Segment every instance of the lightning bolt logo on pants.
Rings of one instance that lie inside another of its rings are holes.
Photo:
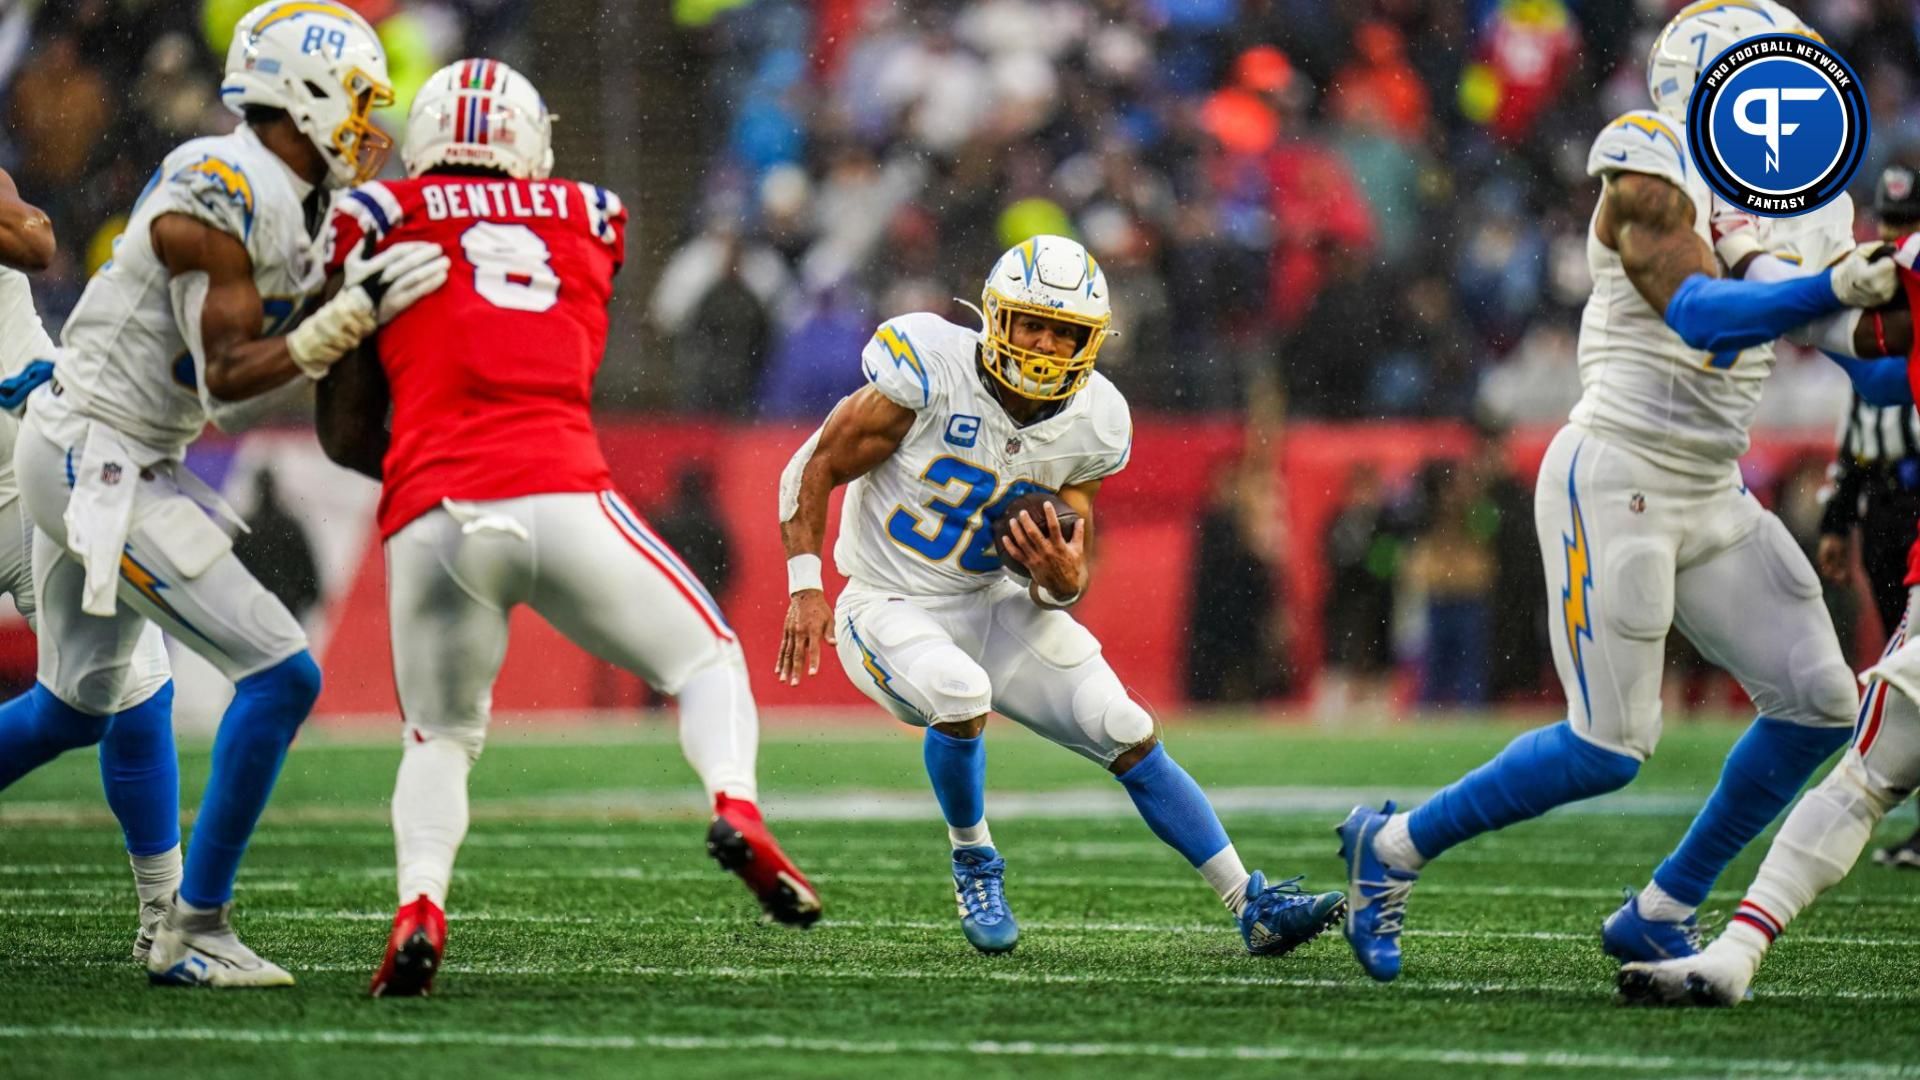
[[[1590,722],[1591,710],[1581,637],[1591,644],[1593,638],[1589,597],[1592,587],[1591,553],[1575,482],[1579,452],[1577,447],[1569,470],[1568,491],[1571,508],[1570,532],[1563,534],[1567,578],[1562,593],[1562,614],[1568,648],[1581,688],[1582,703]]]

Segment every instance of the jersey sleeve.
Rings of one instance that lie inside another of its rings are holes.
[[[613,260],[613,268],[616,275],[625,261],[625,236],[628,216],[621,199],[611,191],[586,182],[579,182],[578,186],[587,210],[590,232],[610,248]]]
[[[385,184],[375,181],[347,191],[336,200],[330,213],[325,235],[325,266],[329,274],[340,270],[356,246],[371,241],[376,252],[405,218],[404,208],[398,194]]]
[[[1684,136],[1684,129],[1659,113],[1649,110],[1637,110],[1622,115],[1606,126],[1593,142],[1588,158],[1587,169],[1590,176],[1605,177],[1621,172],[1641,173],[1660,177],[1685,190],[1689,190],[1692,167]]]
[[[1133,437],[1133,429],[1129,407],[1118,389],[1103,381],[1088,388],[1088,392],[1099,394],[1090,417],[1092,440],[1090,451],[1075,466],[1065,482],[1070,485],[1085,483],[1110,477],[1124,469],[1130,460]]]
[[[867,381],[884,396],[900,406],[917,412],[932,408],[941,388],[936,359],[915,338],[926,338],[926,327],[917,327],[915,316],[902,316],[883,322],[861,353],[862,372]]]
[[[235,159],[212,152],[195,152],[183,155],[182,160],[168,162],[164,176],[151,197],[161,200],[156,213],[180,213],[236,238],[244,245],[249,241],[255,220],[256,198],[252,181]]]

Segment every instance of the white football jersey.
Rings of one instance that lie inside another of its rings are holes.
[[[914,313],[886,321],[863,351],[861,360],[865,377],[882,395],[917,414],[895,454],[848,486],[834,555],[840,571],[860,585],[910,595],[954,594],[981,589],[1001,579],[1001,563],[994,548],[991,525],[1004,505],[1021,494],[1095,480],[1118,472],[1128,463],[1132,438],[1131,416],[1122,394],[1099,372],[1054,415],[1023,427],[1015,424],[983,380],[978,353],[980,334],[929,313]]]
[[[1616,252],[1602,244],[1591,221],[1586,251],[1594,287],[1582,315],[1577,351],[1583,394],[1570,419],[1669,468],[1709,478],[1721,478],[1749,445],[1748,431],[1758,407],[1762,386],[1775,361],[1770,344],[1734,353],[1710,354],[1690,348],[1632,285]],[[1663,177],[1682,189],[1693,202],[1696,233],[1711,247],[1709,223],[1711,191],[1690,159],[1684,125],[1652,110],[1637,110],[1615,119],[1594,139],[1587,171],[1608,181],[1619,171]]]
[[[54,359],[54,345],[45,330],[35,309],[28,278],[20,272],[0,266],[0,379],[12,377],[36,359]],[[12,462],[13,448],[18,422],[11,413],[0,411],[0,506],[4,506],[18,495]]]
[[[31,406],[51,433],[81,417],[104,422],[158,457],[178,457],[203,429],[209,417],[202,396],[203,358],[194,356],[177,320],[168,272],[152,248],[149,226],[160,214],[181,213],[236,237],[246,247],[264,310],[264,333],[281,333],[290,326],[324,278],[306,226],[303,202],[312,190],[244,124],[231,134],[190,140],[168,155],[139,199],[112,259],[92,278],[66,323],[54,383],[38,392]]]

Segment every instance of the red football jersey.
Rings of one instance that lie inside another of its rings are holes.
[[[480,501],[544,493],[601,491],[611,487],[610,474],[589,415],[591,389],[606,343],[613,279],[623,260],[626,213],[615,195],[588,183],[559,180],[517,180],[429,175],[412,179],[364,184],[337,200],[328,228],[328,269],[337,271],[355,246],[371,242],[376,251],[398,241],[437,242],[453,261],[447,282],[380,329],[376,348],[392,394],[393,414],[377,523],[385,538],[447,498]]]

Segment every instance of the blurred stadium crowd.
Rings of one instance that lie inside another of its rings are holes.
[[[1641,59],[1677,0],[674,0],[674,51],[711,127],[697,198],[652,225],[685,236],[662,265],[640,268],[648,332],[663,351],[647,399],[699,414],[816,417],[858,378],[850,358],[882,317],[919,308],[970,318],[954,304],[1004,247],[1036,231],[1064,232],[1086,241],[1111,275],[1119,330],[1102,359],[1141,409],[1229,410],[1283,399],[1292,415],[1330,418],[1490,416],[1509,423],[1559,419],[1577,392],[1569,360],[1587,286],[1583,245],[1593,186],[1583,167],[1590,135],[1612,114],[1645,104]],[[38,285],[47,321],[58,326],[165,147],[233,122],[213,94],[228,29],[246,0],[0,0],[0,90],[7,116],[0,160],[53,216],[63,242],[61,265]],[[399,100],[445,59],[484,51],[551,81],[563,68],[560,35],[529,0],[355,0],[389,45]],[[1798,10],[1853,62],[1869,86],[1876,130],[1861,184],[1920,133],[1920,20],[1909,0],[1803,0]],[[1825,425],[1845,394],[1834,373],[1810,361],[1786,364],[1776,381],[1813,380],[1824,393],[1775,389],[1762,422]]]
[[[651,310],[690,377],[673,395],[680,408],[814,416],[847,387],[851,366],[821,361],[853,354],[876,319],[907,309],[953,310],[948,294],[977,278],[997,251],[1038,230],[1076,234],[1107,267],[1120,330],[1102,360],[1138,407],[1180,410],[1234,408],[1278,388],[1295,415],[1334,418],[1492,414],[1510,422],[1559,420],[1578,394],[1570,361],[1579,309],[1588,291],[1583,245],[1595,187],[1584,171],[1590,137],[1614,114],[1647,104],[1642,65],[1653,36],[1680,0],[968,0],[768,0],[734,3],[682,4],[683,21],[700,25],[729,128],[712,155],[698,236],[674,257]],[[1796,6],[1859,69],[1871,92],[1875,153],[1859,174],[1866,193],[1881,161],[1920,125],[1920,21],[1910,0],[1804,0]],[[1773,422],[1828,424],[1833,413],[1795,410],[1805,395],[1774,389]],[[1845,389],[1811,361],[1781,373],[1841,387],[1814,400],[1836,406]]]

